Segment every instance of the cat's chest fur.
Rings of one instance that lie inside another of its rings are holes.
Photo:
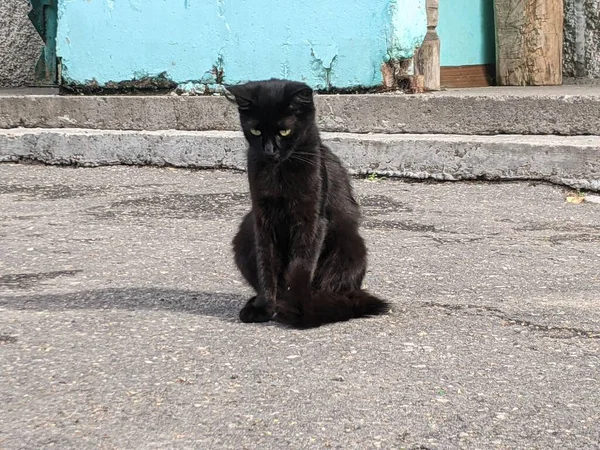
[[[250,184],[253,200],[270,199],[276,200],[279,205],[288,212],[302,204],[313,203],[318,203],[321,193],[321,180],[314,169],[305,167],[297,169],[290,165],[287,166],[283,164],[278,167],[271,167],[267,166],[259,167],[250,170],[249,174]]]
[[[251,181],[252,201],[254,214],[260,216],[261,222],[267,224],[272,231],[275,243],[278,249],[282,254],[286,254],[299,226],[313,219],[318,213],[321,196],[321,180],[315,176],[314,170],[288,171],[281,167],[277,168],[272,167],[255,173],[251,172]]]

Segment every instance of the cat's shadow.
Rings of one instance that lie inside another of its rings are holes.
[[[238,321],[239,310],[243,306],[250,296],[236,293],[220,293],[158,288],[108,288],[110,289],[86,290],[71,293],[27,294],[21,293],[11,296],[0,296],[0,307],[17,310],[52,311],[83,310],[121,310],[128,311],[151,310],[157,311],[161,310],[209,316],[228,321]]]

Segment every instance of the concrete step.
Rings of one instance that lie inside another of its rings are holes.
[[[420,95],[386,94],[358,95],[318,95],[316,99],[321,130],[331,132],[373,133],[458,134],[478,135],[515,134],[600,135],[600,87],[570,86],[556,87],[459,89]],[[79,128],[117,130],[165,130],[169,129],[202,131],[209,130],[235,131],[239,129],[237,111],[227,100],[218,96],[104,96],[4,95],[0,93],[0,128],[28,127],[33,128]]]
[[[541,180],[585,189],[600,190],[600,136],[541,136],[499,135],[495,136],[447,135],[323,133],[324,140],[354,174],[371,173],[422,179],[455,180]],[[130,131],[67,129],[35,129],[17,128],[10,130],[0,130],[0,162],[31,160],[51,164],[68,164],[86,166],[124,164],[147,165],[170,165],[180,167],[245,169],[245,142],[241,133],[229,131]]]

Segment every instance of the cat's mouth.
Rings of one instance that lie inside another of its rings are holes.
[[[292,154],[288,152],[284,153],[279,152],[275,152],[273,155],[268,155],[268,159],[272,160],[275,163],[280,163],[285,161],[289,159],[291,155]]]
[[[280,155],[276,153],[275,154],[269,155],[265,155],[267,160],[274,162],[272,163],[277,163],[282,161],[282,159]]]

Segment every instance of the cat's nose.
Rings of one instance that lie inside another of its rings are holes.
[[[274,156],[275,154],[275,149],[273,143],[269,141],[266,141],[263,146],[265,154],[269,156]]]

